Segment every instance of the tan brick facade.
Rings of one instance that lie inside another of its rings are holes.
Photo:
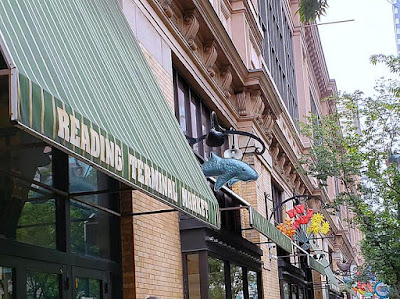
[[[183,285],[182,262],[179,227],[179,214],[175,212],[168,213],[134,216],[134,249],[135,263],[136,285],[136,298],[144,299],[147,295],[152,295],[162,298],[178,299],[183,297]],[[133,191],[133,212],[143,212],[170,209],[171,208],[148,196],[138,191]]]
[[[134,216],[133,222],[135,278],[136,292],[136,298],[146,298],[146,296],[156,296],[160,298],[165,298],[176,299],[183,298],[183,283],[182,260],[179,225],[179,216],[178,212],[171,212],[158,214]],[[165,96],[172,111],[174,106],[173,83],[172,77],[154,57],[147,50],[144,46],[140,46],[158,83]],[[134,191],[132,198],[132,211],[135,213],[171,209],[170,207],[154,199],[139,191]]]
[[[172,76],[163,67],[149,52],[142,44],[141,48],[152,71],[156,79],[158,84],[166,99],[172,111],[174,111],[174,99],[173,80]]]

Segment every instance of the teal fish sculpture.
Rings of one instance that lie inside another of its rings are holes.
[[[239,181],[252,181],[257,180],[258,174],[253,168],[246,163],[239,160],[233,159],[228,159],[222,158],[211,152],[209,160],[202,164],[202,169],[205,176],[209,177],[213,176],[218,177],[216,182],[214,186],[214,190],[218,190],[227,183],[229,187],[230,186]]]

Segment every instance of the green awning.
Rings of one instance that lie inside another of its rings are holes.
[[[285,235],[280,231],[271,223],[267,219],[254,209],[250,206],[250,226],[252,227],[272,241],[274,242],[283,249],[289,253],[293,253],[293,248],[291,239]]]
[[[0,44],[2,52],[12,70],[10,114],[18,126],[47,141],[67,152],[84,160],[125,183],[141,190],[180,210],[217,228],[221,225],[218,204],[201,171],[200,167],[159,87],[124,17],[117,0],[48,0],[44,1],[30,0],[1,0],[0,5]]]
[[[313,269],[323,275],[326,275],[325,268],[320,262],[314,259],[312,255],[308,255],[308,259],[309,267]]]
[[[330,266],[330,262],[325,257],[321,260],[320,264],[324,267],[324,273],[322,273],[316,269],[314,268],[316,270],[320,273],[327,276],[328,280],[331,285],[335,290],[339,290],[339,283],[337,279]],[[312,250],[313,250],[315,254],[326,254],[323,250],[319,248],[317,244],[314,241],[310,240],[310,246]],[[310,257],[310,262],[312,258],[313,257]]]

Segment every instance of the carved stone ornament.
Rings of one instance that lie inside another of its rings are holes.
[[[288,176],[292,170],[292,169],[291,165],[288,165],[284,166],[283,172],[285,176]]]
[[[236,94],[236,107],[238,112],[240,116],[244,116],[247,115],[246,106],[246,93],[247,92],[243,91]]]
[[[294,185],[297,177],[297,174],[296,173],[292,173],[289,177],[291,183]]]
[[[299,190],[301,184],[301,180],[299,179],[298,178],[295,182],[294,186],[296,191],[300,191]]]
[[[299,189],[299,194],[302,195],[303,195],[306,189],[304,186],[305,185],[301,185]]]
[[[186,12],[183,18],[184,24],[184,36],[192,50],[196,50],[197,46],[195,41],[197,34],[199,30],[199,23],[194,9],[190,11]]]
[[[228,98],[231,96],[230,87],[233,79],[231,69],[230,67],[224,67],[226,68],[222,68],[220,73],[221,81],[221,88],[222,88],[224,92],[226,97]]]
[[[276,145],[272,147],[270,152],[271,154],[271,158],[272,156],[273,161],[277,161],[276,160],[279,154],[279,150],[280,151],[278,146]]]
[[[286,162],[286,156],[284,154],[278,159],[277,163],[278,167],[283,170],[283,167]]]
[[[258,90],[251,93],[252,112],[254,116],[254,117],[258,122],[262,121],[262,116],[264,112],[265,106],[260,90]]]
[[[161,5],[164,11],[168,18],[171,18],[173,16],[172,1],[173,0],[161,0]]]
[[[211,77],[215,77],[215,73],[214,66],[218,55],[215,43],[216,42],[212,41],[205,44],[203,49],[204,53],[204,63]]]

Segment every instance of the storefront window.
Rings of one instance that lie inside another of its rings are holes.
[[[303,288],[299,288],[299,295],[298,293],[299,299],[304,299],[304,289]]]
[[[222,260],[215,258],[212,257],[208,257],[209,275],[209,293],[210,299],[225,299],[226,294],[225,285],[224,263]]]
[[[0,241],[11,248],[16,248],[15,257],[13,252],[8,261],[9,251],[1,246],[3,258],[15,269],[0,267],[0,299],[13,299],[16,292],[27,293],[26,299],[47,298],[62,298],[61,277],[71,275],[72,271],[59,271],[60,267],[75,268],[77,254],[81,255],[79,265],[82,269],[98,267],[92,263],[96,257],[99,270],[110,272],[115,278],[110,292],[120,294],[120,280],[121,242],[119,209],[120,185],[117,181],[73,157],[47,145],[42,141],[21,131],[11,129],[0,137]],[[101,280],[84,279],[74,290],[82,292],[79,298],[100,298]],[[13,280],[15,272],[22,273],[17,282]],[[29,263],[18,262],[21,258],[25,259]],[[49,262],[42,268],[43,261]],[[81,256],[91,256],[89,260]],[[42,247],[41,249],[26,244]],[[39,273],[38,269],[45,270]]]
[[[242,267],[232,264],[231,265],[231,278],[232,298],[235,299],[242,299],[244,298],[243,289],[243,274]]]
[[[59,290],[60,284],[59,279],[59,275],[55,274],[51,274],[39,272],[28,272],[26,286],[27,295],[27,299],[39,299],[43,298],[50,299],[56,299],[60,298],[59,295]]]
[[[0,236],[26,243],[43,247],[56,248],[55,202],[53,194],[45,188],[46,185],[52,186],[52,149],[39,140],[28,135],[19,132],[9,136],[0,138],[0,182],[0,232]]]
[[[111,259],[111,232],[110,230],[112,221],[117,221],[116,216],[104,212],[84,205],[77,201],[71,200],[70,206],[71,226],[71,251],[75,253],[108,259]]]
[[[15,298],[13,296],[13,279],[14,271],[12,268],[2,267],[0,265],[0,298],[9,299]]]
[[[252,299],[258,299],[258,289],[257,272],[253,271],[248,271],[248,282],[249,298]]]
[[[24,205],[21,213],[17,228],[17,232],[16,239],[17,241],[43,247],[56,248],[56,230],[55,207],[55,199],[41,200],[31,199],[31,201],[27,201]]]
[[[74,157],[69,157],[69,188],[70,192],[82,192],[93,191],[98,190],[97,178],[97,174],[98,174],[97,170],[87,164],[82,162]]]
[[[294,285],[291,286],[292,290],[292,299],[297,299],[298,289],[298,287]]]
[[[284,299],[290,299],[290,285],[288,283],[284,283],[283,286]]]
[[[83,299],[87,298],[96,299],[100,299],[101,297],[101,283],[99,280],[86,278],[76,278],[75,285],[76,299]]]
[[[75,196],[70,201],[71,235],[71,251],[74,253],[108,259],[112,259],[111,253],[112,237],[112,229],[118,221],[117,217],[111,214],[86,204],[86,202],[100,207],[104,207],[113,210],[117,210],[117,200],[111,196],[115,188],[111,185],[108,177],[87,164],[82,162],[75,158],[69,156],[69,191]],[[86,194],[93,192],[95,194]]]
[[[199,254],[189,254],[187,256],[188,278],[189,299],[201,299],[200,286],[200,279],[199,258]]]

